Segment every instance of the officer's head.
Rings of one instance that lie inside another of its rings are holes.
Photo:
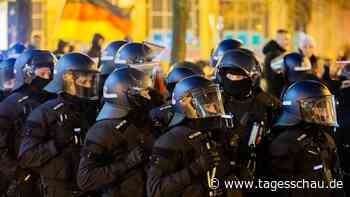
[[[187,61],[183,61],[181,62],[177,62],[171,65],[170,70],[172,70],[174,68],[180,67],[184,67],[189,69],[193,71],[192,72],[199,75],[203,75],[204,76],[203,68],[199,64]]]
[[[128,43],[119,48],[116,55],[115,59],[115,63],[123,63],[131,65],[143,64],[145,63],[152,62],[153,58],[151,48],[145,44],[141,43],[133,42],[132,43]]]
[[[283,60],[285,77],[290,82],[294,82],[306,79],[306,77],[310,74],[312,74],[312,68],[311,63],[308,58],[306,58],[300,54],[293,52],[295,53],[290,53],[284,56]]]
[[[258,86],[261,74],[260,65],[253,53],[249,53],[245,50],[237,49],[228,51],[222,56],[217,65],[216,79],[220,85],[223,89],[225,94],[232,96],[238,99],[243,99],[251,95],[252,91],[254,87]]]
[[[16,84],[13,90],[15,90],[21,87],[25,84],[31,85],[31,86],[35,87],[40,90],[44,88],[52,79],[54,67],[57,61],[56,57],[49,51],[43,50],[27,50],[20,55],[17,59],[15,63],[15,70]]]
[[[117,52],[120,47],[127,43],[126,41],[116,41],[109,43],[107,47],[103,50],[101,58],[101,75],[109,75],[116,67],[114,62],[115,58]]]
[[[219,60],[225,52],[231,50],[241,48],[243,45],[241,41],[234,39],[225,39],[227,40],[222,40],[218,45],[214,52],[212,53],[211,58],[211,66],[216,67]]]
[[[18,42],[14,44],[6,51],[6,57],[9,58],[18,58],[20,54],[24,52],[26,49],[25,45],[21,43]]]
[[[163,72],[159,61],[156,61],[156,58],[161,52],[164,48],[161,46],[152,43],[144,42],[140,43],[136,42],[131,42],[133,43],[128,43],[119,48],[116,55],[115,62],[118,69],[118,65],[128,64],[128,65],[148,74],[152,79],[155,86],[163,86]],[[161,92],[160,87],[155,87]],[[160,83],[162,85],[156,85]]]
[[[203,77],[203,72],[199,72],[199,71],[188,66],[184,63],[183,64],[177,63],[172,66],[170,71],[167,76],[165,80],[168,92],[171,95],[175,87],[176,83],[185,78],[194,75],[202,75]],[[193,64],[192,62],[191,64]]]
[[[218,85],[211,81],[201,76],[195,75],[186,78],[177,83],[173,92],[172,99],[172,103],[175,107],[175,112],[182,114],[187,118],[192,119],[215,117],[220,116],[224,114],[223,104],[222,102],[220,90]]]
[[[289,86],[285,91],[282,97],[283,105],[283,112],[280,118],[277,123],[278,126],[293,126],[303,122],[321,125],[330,126],[337,126],[336,106],[334,97],[329,90],[325,85],[317,81],[309,80],[302,81],[296,82]]]
[[[123,67],[118,68],[110,74],[105,83],[103,90],[103,95],[105,103],[99,115],[99,118],[104,117],[118,117],[126,115],[129,110],[137,108],[146,109],[144,105],[148,103],[151,99],[149,92],[153,85],[151,80],[149,76],[145,73],[128,65],[124,65]]]
[[[54,78],[45,88],[48,91],[54,93],[64,93],[76,97],[83,99],[92,100],[98,100],[98,88],[100,72],[98,71],[96,63],[92,59],[86,55],[81,53],[68,53],[60,58],[56,66]]]
[[[0,62],[0,90],[9,92],[10,91],[14,88],[15,84],[15,78],[14,69],[14,65],[16,60],[13,58],[11,58]]]

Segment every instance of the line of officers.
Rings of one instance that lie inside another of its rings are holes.
[[[328,82],[323,82],[306,71],[308,66],[300,54],[293,53],[283,56],[282,72],[298,75],[298,80],[287,82],[280,100],[260,89],[261,66],[252,51],[244,48],[238,40],[223,40],[212,55],[212,64],[215,68],[215,78],[207,79],[198,65],[188,62],[180,62],[173,65],[165,80],[167,94],[162,94],[162,79],[158,64],[155,60],[157,47],[148,43],[141,43],[118,41],[110,43],[102,54],[100,67],[86,54],[73,52],[57,58],[48,50],[27,49],[19,43],[7,50],[6,57],[0,64],[0,84],[2,92],[0,107],[0,196],[9,197],[43,196],[48,197],[127,197],[193,197],[216,196],[345,196],[343,189],[282,189],[272,192],[268,189],[225,188],[224,180],[240,181],[269,180],[301,180],[324,181],[325,185],[330,184],[333,179],[344,180],[344,188],[349,190],[348,184],[350,166],[348,162],[349,148],[350,89],[346,85],[350,76],[350,67],[344,67],[339,89],[329,89]]]

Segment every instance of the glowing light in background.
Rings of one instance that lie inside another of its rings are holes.
[[[8,47],[8,28],[7,11],[7,3],[6,1],[2,1],[1,3],[0,1],[0,31],[0,50],[5,49]]]

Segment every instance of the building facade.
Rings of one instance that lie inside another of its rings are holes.
[[[186,34],[186,40],[189,51],[190,57],[209,58],[211,50],[215,47],[220,40],[226,38],[237,38],[243,41],[245,46],[254,50],[260,53],[262,47],[269,39],[274,38],[277,29],[284,28],[289,30],[293,33],[295,29],[293,16],[297,13],[303,12],[303,9],[298,9],[298,12],[291,11],[291,4],[292,0],[188,0],[190,7],[188,26]],[[171,47],[172,28],[172,0],[108,0],[112,3],[131,10],[131,18],[133,25],[131,34],[127,36],[136,41],[148,40]],[[312,16],[306,31],[314,37],[318,46],[318,52],[321,56],[333,58],[338,54],[339,49],[346,43],[350,42],[350,37],[348,37],[350,30],[346,25],[346,21],[350,16],[349,11],[343,8],[336,3],[338,1],[312,0]],[[32,35],[39,35],[41,38],[41,47],[50,49],[54,49],[59,38],[56,33],[60,27],[60,17],[66,0],[32,0]],[[76,40],[70,40],[89,44],[91,37],[85,37],[83,33],[77,36]],[[15,2],[15,0],[0,0],[0,2]],[[123,39],[123,37],[115,37],[115,39]]]

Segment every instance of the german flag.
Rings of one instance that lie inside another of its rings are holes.
[[[109,1],[105,0],[66,0],[61,16],[59,23],[58,38],[69,40],[86,41],[90,41],[92,37],[95,33],[99,33],[103,35],[107,40],[111,40],[123,38],[130,35],[132,28],[132,23],[129,14],[125,14],[118,6],[112,5]]]

